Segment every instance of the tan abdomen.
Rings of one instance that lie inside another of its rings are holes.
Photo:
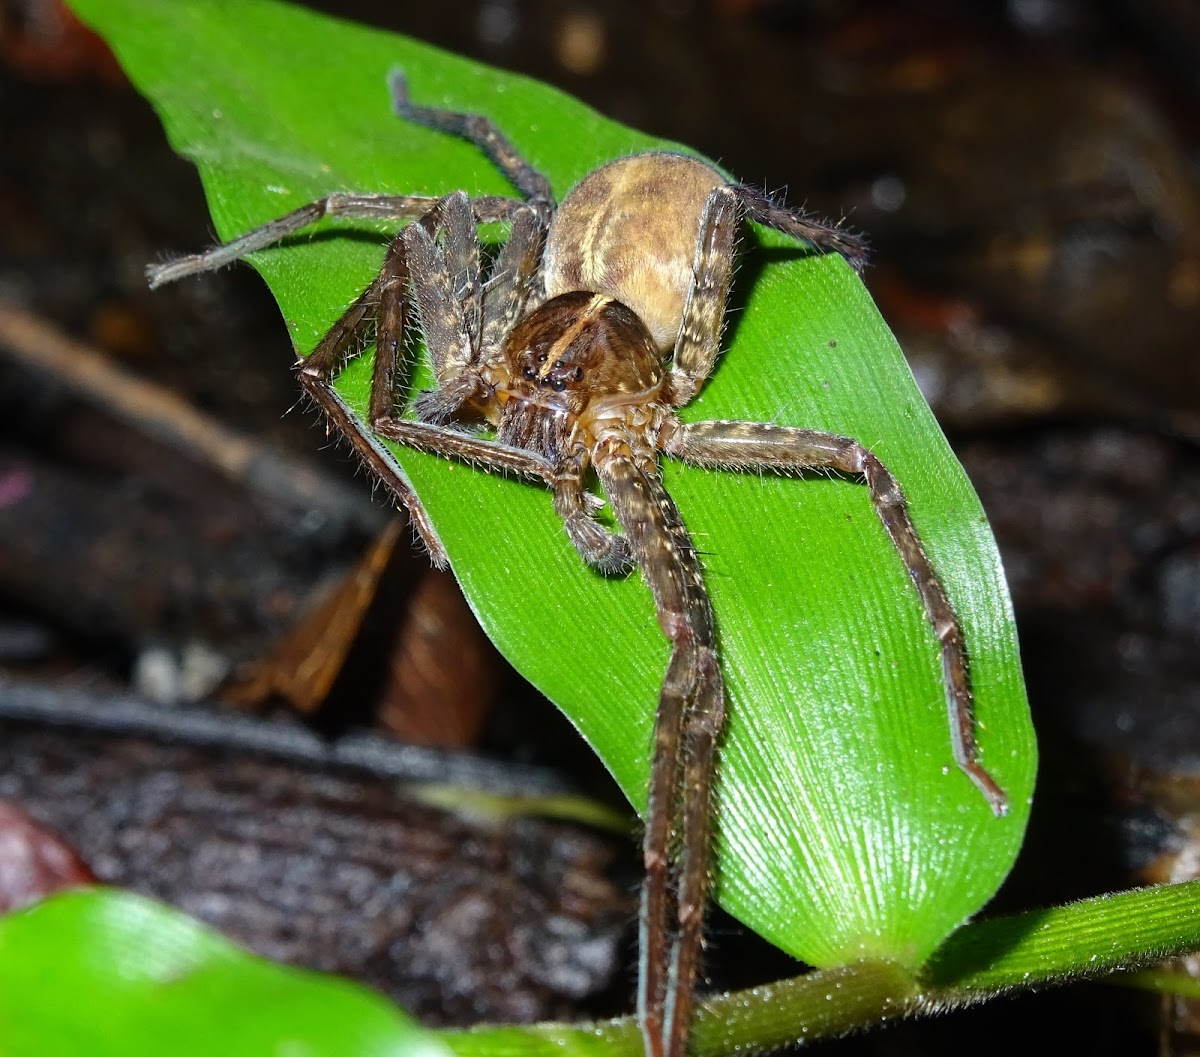
[[[711,189],[726,184],[725,178],[709,165],[682,155],[654,152],[620,158],[590,173],[568,193],[553,219],[546,247],[545,276],[547,297],[580,290],[604,294],[626,304],[641,317],[661,351],[674,347],[692,277],[692,268],[701,215]]]

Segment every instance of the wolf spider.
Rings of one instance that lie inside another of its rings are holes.
[[[619,158],[588,174],[556,207],[547,178],[528,164],[489,118],[412,105],[402,75],[390,81],[396,113],[413,123],[468,139],[487,155],[523,198],[333,193],[207,252],[148,268],[151,287],[219,267],[284,240],[324,216],[412,220],[389,243],[380,272],[297,369],[304,388],[407,509],[435,564],[446,565],[446,554],[416,496],[378,438],[541,483],[549,489],[571,542],[588,565],[610,576],[640,567],[671,650],[656,714],[643,848],[638,1011],[647,1057],[681,1057],[685,1051],[709,884],[712,782],[725,705],[713,617],[700,559],[658,472],[659,454],[722,470],[798,471],[823,469],[864,479],[878,517],[902,559],[940,642],[953,757],[998,816],[1006,811],[1006,796],[978,761],[966,654],[960,623],[914,529],[896,479],[872,452],[853,439],[813,430],[753,422],[682,422],[676,414],[703,386],[718,355],[738,231],[747,217],[863,266],[866,251],[861,239],[727,178],[704,161],[655,151]],[[400,418],[399,366],[414,307],[438,383],[416,399],[416,420]],[[372,329],[376,344],[367,426],[356,419],[331,383]],[[500,221],[509,224],[509,236],[490,269],[482,265],[477,225]],[[591,473],[599,479],[620,529],[614,532],[596,518],[601,503],[584,487]],[[494,438],[448,424],[456,422],[490,426]]]

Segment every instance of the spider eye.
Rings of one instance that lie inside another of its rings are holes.
[[[550,383],[555,392],[562,392],[566,387],[566,380],[561,377],[556,377]]]
[[[536,369],[532,366],[526,366],[523,371],[523,377],[527,380],[532,381],[536,376]]]
[[[573,373],[573,379],[575,382],[579,382],[583,380],[584,375],[584,371],[582,367],[577,367]]]
[[[544,364],[547,359],[547,353],[543,352],[538,354],[537,359],[538,364]]]

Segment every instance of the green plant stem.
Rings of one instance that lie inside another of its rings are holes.
[[[807,974],[764,986],[709,998],[698,1012],[691,1049],[692,1057],[707,1057],[766,1052],[785,1045],[838,1036],[888,1022],[898,1017],[961,1008],[983,1002],[997,993],[1098,976],[1119,969],[1137,968],[1200,949],[1200,880],[1096,898],[1048,910],[1036,910],[966,926],[947,941],[918,979],[894,964],[871,962]],[[550,1054],[604,1054],[608,1057],[639,1057],[642,1044],[632,1017],[582,1027],[550,1024],[526,1028],[486,1028],[443,1036],[460,1057]]]
[[[1200,880],[1095,898],[1068,905],[980,922],[959,931],[942,946],[922,975],[931,986],[953,998],[958,993],[984,996],[1023,986],[1030,986],[1144,966],[1200,947]]]

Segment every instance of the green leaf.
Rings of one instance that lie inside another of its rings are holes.
[[[246,953],[184,914],[128,892],[95,888],[64,893],[17,914],[0,917],[0,1052],[6,1057],[207,1057],[260,1057],[289,1054],[310,1057],[447,1057],[447,1048],[376,993],[338,978],[277,965]]]
[[[0,918],[0,1052],[7,1057],[138,1057],[219,1053],[232,1057],[303,1053],[312,1057],[357,1057],[454,1052],[461,1057],[640,1057],[641,1037],[633,1017],[579,1026],[556,1024],[421,1033],[372,992],[331,977],[274,966],[245,953],[179,913],[123,891],[96,889],[62,894],[21,913]],[[1001,991],[1025,989],[1142,966],[1200,949],[1200,880],[1106,896],[965,926],[942,947],[919,979],[894,964],[863,962],[706,999],[698,1010],[690,1048],[693,1057],[770,1052],[800,1040],[831,1038],[890,1020],[946,1011],[979,1003]],[[1195,982],[1146,971],[1122,979],[1176,993],[1192,993]]]
[[[705,558],[720,633],[730,712],[719,785],[719,901],[736,916],[784,949],[818,966],[877,956],[915,967],[994,892],[1015,858],[1026,820],[1036,760],[1010,608],[996,550],[980,507],[863,286],[839,258],[806,256],[785,239],[758,233],[740,272],[738,312],[722,364],[684,417],[757,419],[833,430],[862,439],[895,471],[967,632],[985,763],[1011,796],[1013,812],[999,821],[952,763],[935,638],[860,484],[827,478],[783,479],[665,466],[664,476]],[[510,189],[472,145],[394,118],[384,81],[390,69],[405,69],[415,102],[489,114],[551,180],[559,196],[594,165],[658,142],[613,123],[548,87],[477,65],[393,35],[335,21],[269,0],[75,0],[77,12],[105,35],[136,85],[155,102],[174,147],[199,166],[218,232],[227,239],[332,190],[503,193]],[[505,655],[572,718],[637,807],[643,806],[653,712],[668,653],[641,580],[606,581],[582,566],[540,489],[407,451],[398,457],[428,508],[472,607]],[[276,295],[298,350],[308,351],[381,265],[382,228],[331,224],[253,259]],[[339,382],[350,404],[363,408],[370,365],[361,357]]]

